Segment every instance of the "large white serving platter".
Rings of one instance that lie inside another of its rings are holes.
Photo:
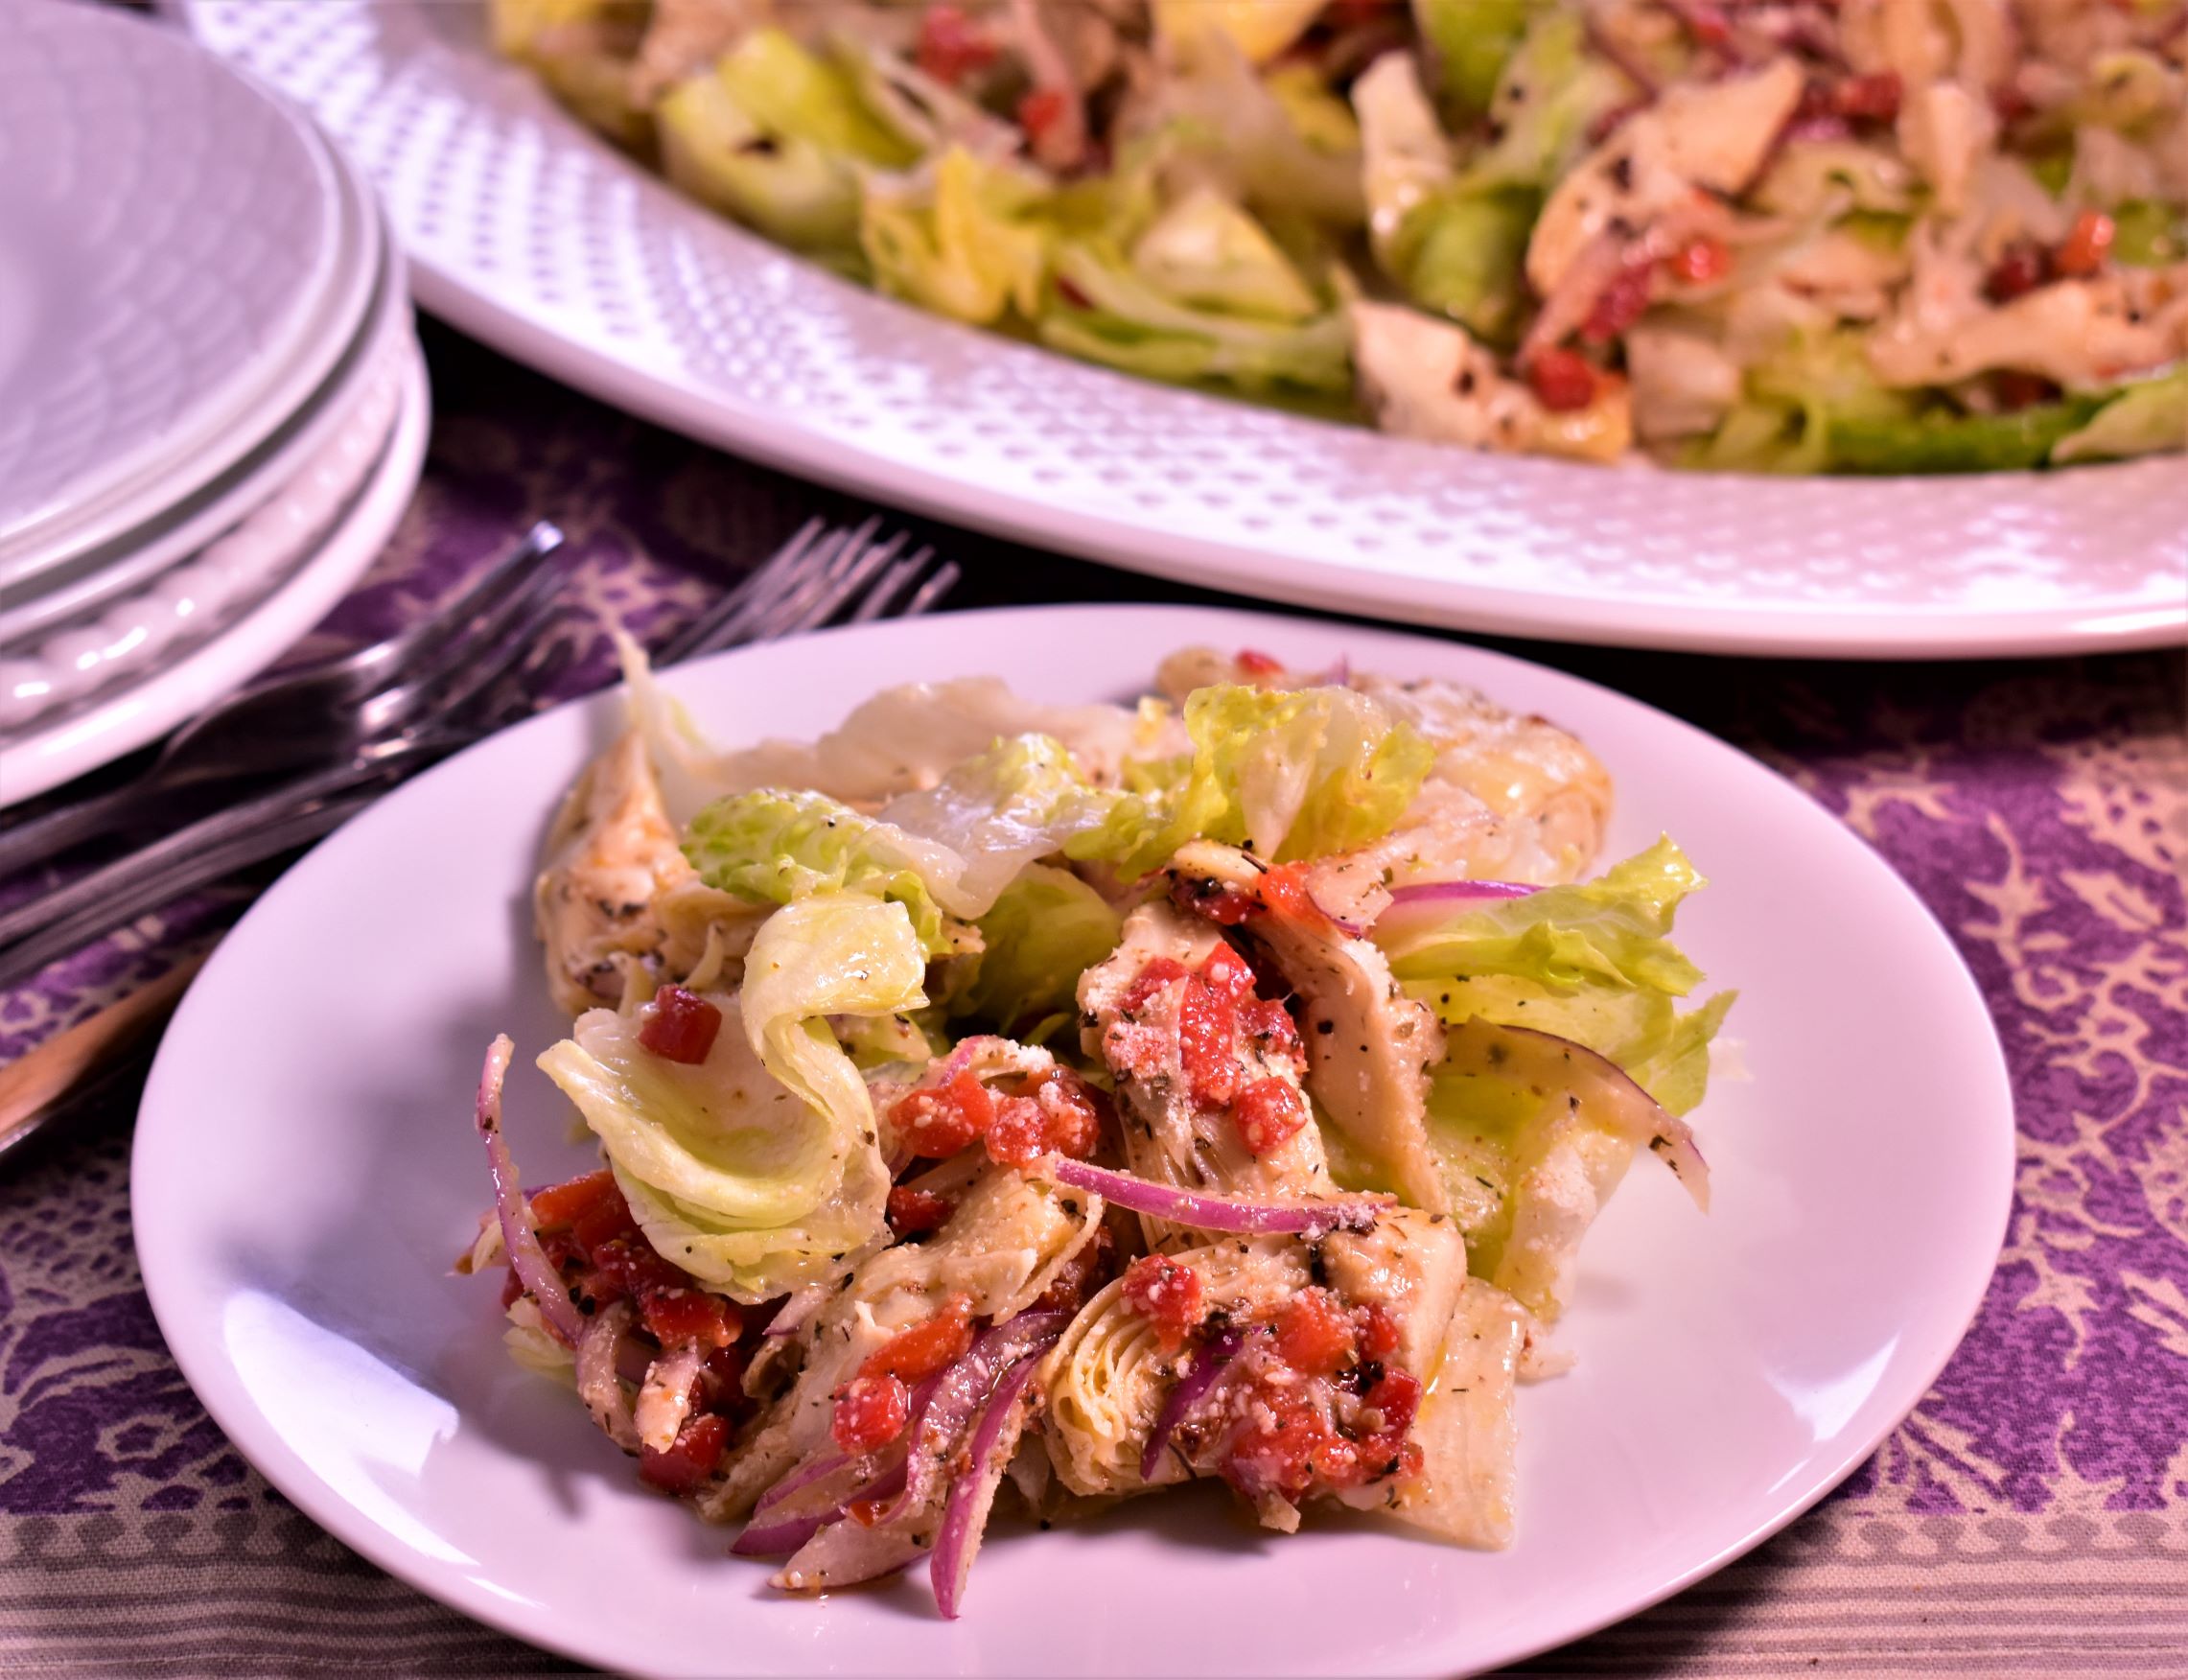
[[[1952,657],[2141,645],[2188,638],[2188,467],[2181,456],[2064,473],[1890,480],[1798,480],[1603,469],[1433,447],[1141,382],[941,320],[835,279],[689,203],[558,109],[524,71],[489,54],[480,6],[432,0],[174,0],[204,41],[308,105],[375,177],[414,265],[421,304],[509,354],[634,412],[763,461],[930,514],[1162,576],[1296,604],[1560,640],[1772,654]]]
[[[519,1041],[506,1132],[531,1183],[581,1169],[569,1110],[529,1060],[560,1034],[528,924],[536,847],[566,783],[619,726],[614,695],[547,714],[454,758],[351,823],[285,875],[218,949],[169,1030],[143,1101],[133,1166],[135,1235],[155,1314],[186,1377],[241,1450],[307,1512],[370,1559],[473,1616],[608,1668],[660,1673],[1442,1673],[1489,1667],[1580,1635],[1684,1586],[1757,1544],[1849,1474],[1926,1390],[1981,1298],[2003,1231],[2013,1156],[2011,1095],[1985,1006],[1942,931],[1891,870],[1821,808],[1748,758],[1664,714],[1567,675],[1439,640],[1206,609],[1101,607],[969,614],[841,631],[724,656],[674,673],[667,684],[725,743],[822,731],[880,685],[989,671],[1049,702],[1133,695],[1163,650],[1192,642],[1262,647],[1302,669],[1332,665],[1455,677],[1576,729],[1617,777],[1616,852],[1673,830],[1713,880],[1682,916],[1681,939],[1717,983],[1742,991],[1729,1025],[1749,1077],[1721,1082],[1696,1118],[1714,1178],[1708,1218],[1643,1161],[1589,1239],[1575,1306],[1557,1333],[1581,1358],[1571,1374],[1522,1393],[1520,1538],[1504,1554],[1473,1553],[1365,1519],[1317,1520],[1291,1540],[1256,1532],[1208,1491],[1141,1501],[1081,1528],[996,1533],[979,1558],[963,1621],[940,1621],[920,1578],[811,1603],[770,1594],[764,1567],[727,1557],[727,1535],[645,1491],[568,1391],[515,1367],[501,1350],[497,1281],[450,1274],[489,1197],[468,1105],[481,1054],[497,1031]]]

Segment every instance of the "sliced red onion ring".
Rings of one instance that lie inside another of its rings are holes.
[[[956,1620],[971,1565],[977,1552],[997,1488],[1019,1433],[1006,1428],[1016,1414],[1019,1398],[1035,1375],[1042,1356],[1031,1353],[1005,1371],[972,1434],[968,1470],[951,1488],[930,1563],[930,1576],[938,1608],[945,1619]],[[1009,1449],[1002,1445],[1008,1433]]]
[[[1537,885],[1493,880],[1453,880],[1412,883],[1393,888],[1390,895],[1392,905],[1517,898],[1529,896],[1541,890]]]
[[[766,1512],[793,1494],[820,1480],[836,1472],[851,1462],[850,1454],[836,1453],[819,1457],[794,1468],[758,1497],[754,1507],[755,1517]]]
[[[949,1455],[1007,1367],[1031,1352],[1043,1351],[1059,1338],[1071,1316],[1060,1310],[1029,1310],[986,1332],[964,1357],[944,1370],[922,1404],[915,1397],[915,1414],[908,1433],[912,1441],[906,1491],[877,1526],[887,1526],[930,1505],[943,1480]]]
[[[1571,1087],[1598,1123],[1663,1159],[1703,1212],[1709,1206],[1709,1170],[1688,1125],[1666,1109],[1613,1061],[1579,1042],[1536,1029],[1489,1022],[1477,1017],[1448,1032],[1446,1064],[1551,1087]]]
[[[1382,1210],[1395,1204],[1392,1197],[1360,1194],[1319,1201],[1258,1201],[1179,1189],[1057,1155],[1037,1163],[1034,1171],[1057,1183],[1095,1192],[1127,1210],[1199,1229],[1244,1234],[1296,1234],[1311,1236],[1337,1230],[1363,1230],[1371,1227]]]
[[[501,1092],[513,1052],[513,1043],[506,1035],[497,1037],[487,1053],[476,1097],[474,1121],[486,1150],[504,1247],[519,1280],[533,1298],[544,1320],[565,1345],[575,1347],[586,1326],[561,1279],[540,1246],[513,1158],[501,1131]]]
[[[1161,1457],[1176,1429],[1201,1402],[1245,1346],[1245,1335],[1234,1327],[1226,1330],[1198,1350],[1193,1365],[1170,1391],[1144,1450],[1138,1470],[1143,1482],[1150,1481],[1159,1467]]]
[[[907,1460],[900,1458],[871,1480],[841,1492],[820,1507],[784,1511],[780,1508],[762,1519],[757,1514],[729,1550],[733,1554],[743,1556],[784,1556],[800,1552],[823,1529],[843,1520],[852,1503],[895,1499],[904,1487]],[[839,1458],[829,1467],[838,1469],[847,1461]]]

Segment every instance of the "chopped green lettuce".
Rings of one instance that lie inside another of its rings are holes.
[[[1106,241],[1067,243],[1057,254],[1052,298],[1037,323],[1042,341],[1068,353],[1152,378],[1176,382],[1214,381],[1255,392],[1289,389],[1338,394],[1351,390],[1350,330],[1343,311],[1334,308],[1298,322],[1262,319],[1194,307],[1157,289]]]
[[[1591,881],[1542,889],[1525,897],[1449,907],[1386,911],[1371,931],[1405,989],[1454,1025],[1477,1016],[1502,1024],[1531,1027],[1580,1042],[1615,1062],[1673,1113],[1687,1113],[1701,1101],[1706,1084],[1708,1045],[1733,997],[1725,992],[1683,1015],[1676,1006],[1704,977],[1670,939],[1678,904],[1706,882],[1673,842],[1666,838]]]
[[[2033,468],[2053,457],[2055,449],[2086,426],[2099,409],[2100,398],[2074,394],[2060,400],[1996,414],[1960,414],[1942,408],[1903,417],[1855,417],[1835,421],[1830,431],[1829,465],[1839,471],[1878,474],[2010,471]]]
[[[1419,733],[1370,697],[1339,687],[1270,690],[1241,685],[1216,685],[1198,689],[1187,699],[1182,716],[1194,746],[1190,760],[1150,767],[1101,826],[1074,838],[1065,849],[1070,857],[1108,862],[1129,878],[1158,868],[1185,842],[1198,836],[1253,848],[1262,857],[1280,862],[1353,850],[1389,831],[1412,802],[1434,760],[1434,749]]]
[[[2188,449],[2188,362],[2163,376],[2131,385],[2106,398],[2093,416],[2052,447],[2049,458],[2058,465],[2092,459],[2121,458]]]
[[[2132,267],[2151,268],[2167,266],[2188,258],[2188,213],[2153,199],[2130,199],[2114,208],[2115,237],[2111,254],[2120,262]]]
[[[1411,0],[1414,18],[1438,68],[1438,90],[1455,115],[1466,116],[1485,113],[1506,63],[1520,45],[1539,7],[1538,0]]]
[[[702,809],[690,822],[682,843],[685,855],[708,886],[757,902],[789,904],[816,894],[850,891],[898,904],[906,913],[924,952],[938,956],[962,945],[962,929],[936,900],[929,880],[950,872],[951,859],[893,825],[880,822],[825,795],[805,790],[761,789],[722,799]]]
[[[750,947],[742,994],[714,997],[724,1021],[705,1062],[687,1066],[652,1055],[638,1043],[638,1019],[603,1010],[590,1012],[539,1061],[597,1133],[639,1224],[655,1249],[711,1287],[753,1303],[823,1280],[881,1235],[888,1179],[864,1080],[826,1024],[827,1016],[891,1016],[921,1006],[925,958],[903,907],[859,893],[828,893],[801,900],[768,918]]]
[[[1039,216],[1045,192],[1038,182],[1007,165],[980,162],[962,147],[952,146],[942,154],[928,178],[905,177],[896,183],[869,182],[859,219],[859,242],[880,288],[946,316],[979,325],[993,324],[1013,309],[1029,320],[1038,312],[1050,236]]]
[[[1221,314],[1288,322],[1303,321],[1319,312],[1320,301],[1255,218],[1208,188],[1199,188],[1164,211],[1131,246],[1131,265],[1150,285],[1181,303]]]
[[[768,136],[807,141],[826,152],[888,169],[901,169],[917,161],[917,148],[874,116],[860,97],[855,82],[843,65],[808,50],[781,29],[766,26],[749,33],[718,60],[713,73],[755,125]]]
[[[983,945],[970,981],[952,1001],[956,1012],[976,1015],[1006,1032],[1073,1008],[1081,972],[1108,957],[1117,947],[1121,926],[1120,914],[1094,889],[1065,870],[1038,864],[1026,867],[978,923]]]
[[[855,245],[860,198],[856,175],[845,160],[810,140],[766,133],[720,79],[701,75],[677,84],[656,105],[663,165],[670,180],[701,201],[794,248],[816,253],[849,250]]]

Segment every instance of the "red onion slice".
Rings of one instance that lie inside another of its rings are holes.
[[[1070,1315],[1060,1310],[1031,1310],[987,1331],[962,1359],[944,1370],[922,1405],[916,1395],[906,1490],[879,1526],[887,1526],[930,1505],[945,1472],[948,1456],[1007,1367],[1026,1355],[1051,1346],[1069,1322]]]
[[[785,1556],[803,1550],[821,1530],[844,1519],[850,1505],[859,1502],[894,1499],[904,1488],[907,1461],[899,1458],[892,1467],[816,1508],[773,1513],[761,1521],[757,1514],[729,1550],[738,1556]],[[839,1458],[830,1467],[840,1467],[845,1461]]]
[[[1246,1340],[1243,1331],[1228,1329],[1198,1350],[1193,1365],[1170,1391],[1142,1455],[1139,1470],[1142,1482],[1151,1481],[1159,1467],[1161,1458],[1175,1430],[1201,1402],[1242,1350]]]
[[[1524,883],[1491,880],[1453,880],[1447,881],[1411,883],[1391,889],[1391,905],[1506,899],[1529,896],[1541,890],[1539,886]]]
[[[503,1034],[493,1041],[485,1060],[475,1102],[475,1125],[485,1146],[504,1246],[514,1272],[536,1304],[543,1319],[565,1345],[575,1347],[586,1326],[567,1289],[539,1244],[513,1158],[501,1131],[502,1088],[513,1053],[513,1042]]]
[[[962,1596],[1010,1453],[1001,1446],[1022,1393],[1035,1375],[1042,1356],[1032,1353],[1006,1370],[972,1435],[968,1471],[951,1488],[930,1564],[930,1576],[939,1611],[945,1619],[956,1620]],[[1018,1432],[1010,1431],[1010,1448],[1014,1451]]]
[[[1125,1209],[1198,1229],[1242,1234],[1297,1234],[1311,1238],[1336,1230],[1357,1231],[1371,1228],[1382,1210],[1395,1204],[1392,1198],[1376,1195],[1355,1195],[1317,1201],[1256,1201],[1202,1192],[1186,1191],[1060,1155],[1045,1157],[1034,1170],[1054,1182],[1094,1192]]]

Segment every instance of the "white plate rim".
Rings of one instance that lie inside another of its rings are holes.
[[[204,643],[86,707],[0,744],[0,807],[17,805],[150,742],[272,664],[326,615],[379,555],[407,508],[422,473],[431,416],[429,381],[424,360],[413,347],[395,421],[382,456],[347,514],[259,604]]]
[[[1687,749],[1742,760],[1759,792],[1831,830],[1833,847],[1870,872],[1907,912],[1908,937],[1925,942],[1951,978],[1952,996],[1926,999],[1934,1011],[1954,1013],[1983,1047],[1982,1086],[1967,1101],[2003,1123],[1986,1128],[1972,1202],[1992,1207],[1991,1241],[1953,1253],[1947,1281],[1925,1280],[1929,1295],[1952,1302],[1951,1330],[1897,1380],[1862,1433],[1839,1438],[1827,1458],[1802,1474],[1800,1495],[1703,1556],[1690,1558],[1653,1586],[1543,1638],[1464,1657],[1468,1672],[1485,1671],[1568,1644],[1658,1604],[1741,1557],[1805,1513],[1870,1458],[1935,1382],[1983,1304],[2009,1225],[2016,1161],[2013,1092],[2006,1062],[1981,992],[1936,918],[1882,857],[1781,776],[1693,725],[1586,680],[1508,655],[1469,647],[1467,679],[1493,684],[1499,670],[1525,669],[1649,714],[1655,726],[1668,725]],[[613,1669],[627,1667],[628,1655],[590,1638],[583,1615],[546,1631],[494,1590],[441,1568],[357,1509],[244,1408],[242,1388],[205,1344],[184,1334],[191,1304],[169,1294],[165,1261],[172,1236],[155,1184],[158,1155],[188,1116],[168,1111],[163,1068],[171,1045],[195,1029],[196,990],[184,998],[148,1084],[131,1155],[131,1224],[151,1306],[187,1382],[244,1456],[303,1512],[376,1565],[467,1616],[548,1651]],[[1055,626],[1060,618],[1084,627],[1104,618],[1160,624],[1147,645],[1178,645],[1193,640],[1251,645],[1254,625],[1299,625],[1301,619],[1245,609],[1180,606],[1060,606],[987,609],[936,620],[961,626]],[[329,848],[366,845],[387,807],[365,812],[276,881],[248,916],[271,915],[329,862]],[[1351,646],[1427,642],[1416,632],[1323,623]],[[839,649],[906,629],[900,621],[820,633],[802,642]],[[1416,1652],[1406,1664],[1373,1663],[1361,1672],[1420,1672],[1450,1668],[1450,1660]],[[594,695],[559,708],[503,734],[547,728],[560,713],[612,704],[613,695]],[[493,746],[499,735],[426,773],[434,778],[463,776],[465,759]],[[219,979],[236,947],[233,941],[214,952],[204,973]],[[693,665],[717,665],[753,650],[738,650]],[[686,674],[668,674],[672,693]]]

